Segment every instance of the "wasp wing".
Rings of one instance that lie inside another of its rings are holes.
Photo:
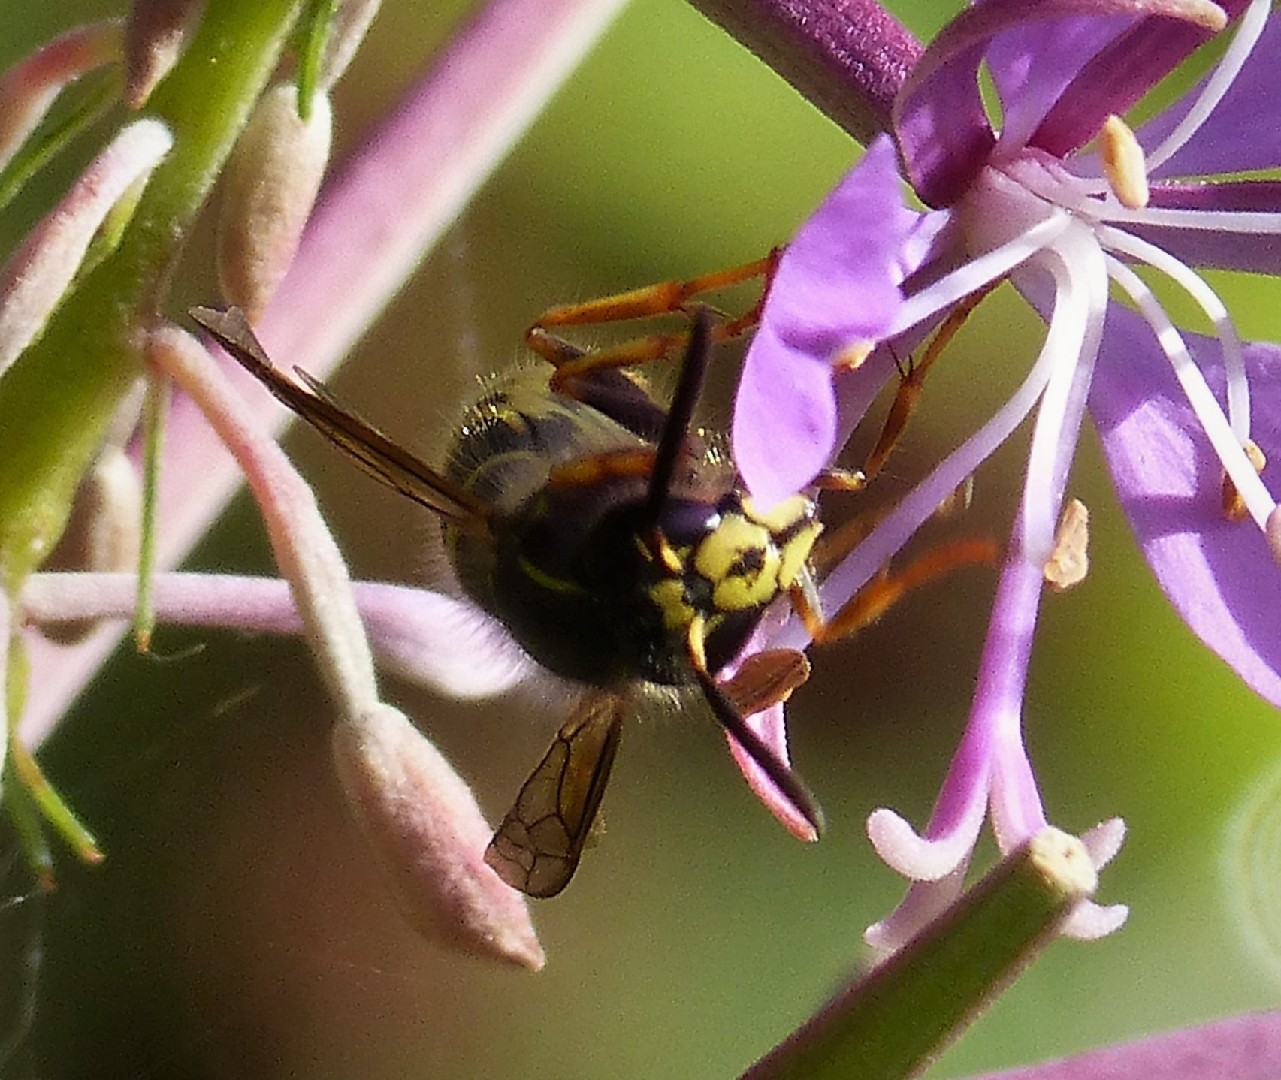
[[[241,311],[233,307],[224,312],[196,306],[189,313],[238,362],[284,404],[342,450],[377,479],[437,513],[459,527],[473,532],[487,529],[488,504],[444,476],[352,412],[341,406],[322,383],[300,370],[295,369],[305,385],[300,385],[280,373],[272,364]]]
[[[589,692],[560,730],[545,756],[529,776],[486,850],[485,861],[510,886],[530,896],[544,898],[556,895],[567,885],[575,871],[600,804],[620,740],[622,721],[629,700],[623,695],[611,692]]]

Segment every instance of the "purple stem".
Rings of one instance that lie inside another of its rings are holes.
[[[874,0],[689,0],[693,6],[756,55],[858,142],[866,146],[879,134],[890,131],[892,102],[923,49],[914,36]]]

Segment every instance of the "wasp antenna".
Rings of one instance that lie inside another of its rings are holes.
[[[687,638],[688,657],[699,683],[716,719],[762,770],[793,807],[813,827],[816,837],[821,836],[825,828],[824,814],[816,799],[795,771],[785,764],[748,724],[736,706],[708,670],[703,645],[703,625],[697,617],[690,625]]]
[[[710,353],[712,315],[707,308],[700,306],[694,311],[688,343],[682,360],[680,373],[669,411],[660,436],[646,499],[644,520],[655,524],[661,519],[663,503],[666,499],[704,381]]]
[[[436,470],[351,411],[343,407],[320,381],[295,367],[302,384],[284,376],[273,365],[242,312],[233,307],[223,311],[195,306],[188,313],[243,367],[286,406],[378,480],[438,514],[462,530],[487,536],[492,509],[490,504]]]

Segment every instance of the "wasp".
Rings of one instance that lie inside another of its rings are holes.
[[[495,382],[467,412],[441,470],[434,468],[337,403],[325,386],[300,370],[295,381],[275,368],[239,312],[196,308],[191,316],[274,395],[374,476],[441,516],[447,553],[463,592],[502,622],[518,643],[543,667],[588,688],[519,794],[488,848],[486,859],[507,883],[533,896],[555,896],[573,876],[601,801],[620,740],[623,719],[642,685],[699,688],[714,715],[815,830],[822,831],[822,811],[804,784],[745,723],[742,710],[758,711],[789,691],[806,673],[802,654],[780,654],[766,679],[755,664],[749,680],[718,682],[717,675],[739,654],[769,605],[795,587],[809,587],[809,553],[821,529],[812,500],[798,494],[766,512],[755,506],[727,457],[705,444],[690,428],[715,332],[705,308],[694,315],[671,404],[665,409],[629,371],[600,365],[555,381],[526,371]]]
[[[644,687],[692,689],[818,836],[824,826],[821,809],[805,784],[746,723],[745,717],[781,701],[809,675],[805,656],[790,649],[755,655],[731,677],[723,677],[773,603],[789,596],[815,631],[822,631],[810,557],[822,528],[812,498],[799,493],[766,510],[754,504],[729,458],[692,425],[713,343],[742,333],[759,312],[717,322],[705,307],[694,306],[688,333],[640,340],[641,347],[587,352],[547,333],[546,326],[627,318],[663,307],[683,311],[686,295],[769,271],[765,261],[680,285],[680,295],[655,299],[652,289],[546,313],[525,340],[555,367],[551,377],[527,370],[496,381],[467,411],[441,469],[433,467],[339,404],[323,384],[297,367],[292,378],[275,368],[239,311],[193,308],[191,316],[279,400],[379,480],[439,515],[449,560],[464,594],[500,621],[530,656],[545,668],[584,687],[577,704],[522,787],[486,850],[486,862],[511,886],[533,897],[553,897],[571,881],[593,826],[620,742],[623,719]],[[670,405],[662,405],[633,370],[637,362],[683,350]]]

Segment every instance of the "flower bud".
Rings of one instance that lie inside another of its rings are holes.
[[[140,119],[121,131],[74,183],[70,191],[29,234],[0,271],[0,371],[4,371],[38,333],[80,268],[89,244],[108,212],[154,169],[172,146],[172,135],[162,123],[153,119]]]
[[[218,266],[224,298],[245,311],[251,323],[257,320],[292,262],[319,188],[329,156],[332,116],[328,95],[318,92],[313,96],[311,118],[305,123],[298,117],[296,87],[283,83],[267,91],[257,105],[227,165],[220,221]]]
[[[117,60],[121,53],[121,28],[119,20],[115,19],[78,27],[57,37],[0,75],[0,168],[6,165],[47,113],[62,90],[69,84],[92,70]]]
[[[323,90],[330,89],[342,75],[356,52],[381,4],[381,0],[341,0],[334,14],[333,22],[321,62],[319,76],[319,87]]]
[[[123,97],[130,108],[140,109],[154,89],[174,66],[190,33],[196,25],[205,6],[205,0],[134,0],[128,18],[125,34],[125,59],[126,79]]]
[[[541,969],[545,960],[529,918],[524,898],[506,886],[482,859],[491,833],[468,787],[436,749],[396,708],[379,703],[354,719],[341,721],[334,730],[333,749],[337,771],[347,797],[409,920],[421,933],[472,954],[500,959],[535,970]]]

